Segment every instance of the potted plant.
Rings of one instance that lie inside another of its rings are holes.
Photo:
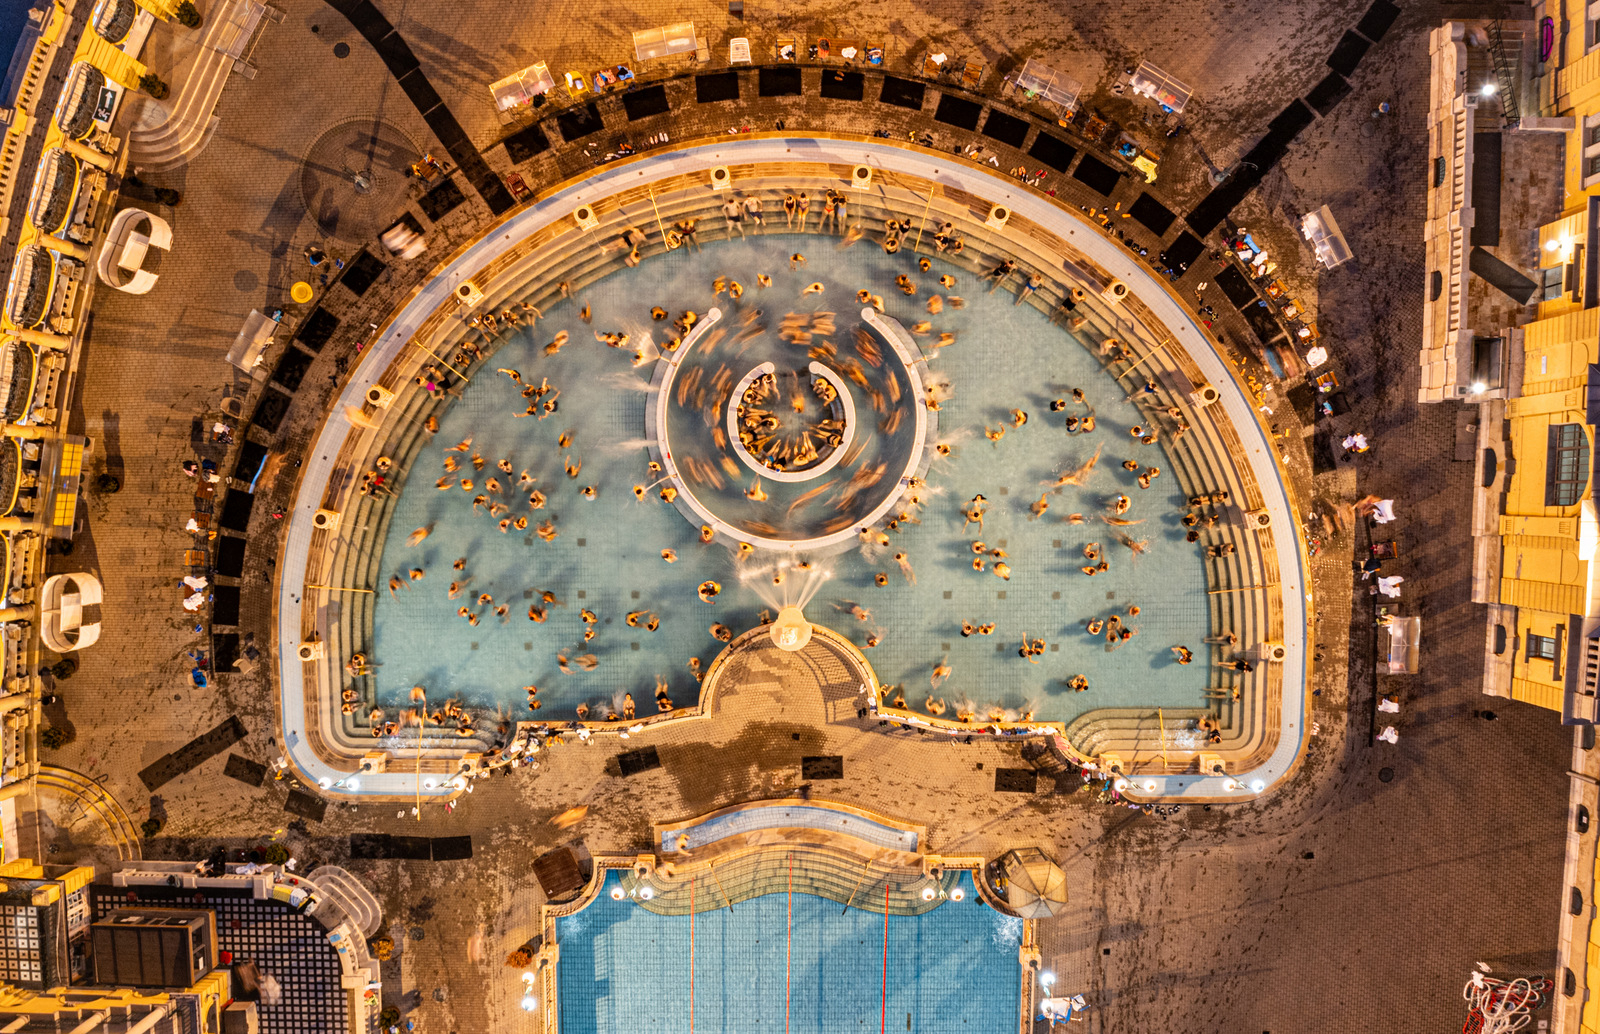
[[[140,88],[157,100],[165,99],[169,93],[169,86],[153,73],[147,72],[140,77],[139,84]]]
[[[191,0],[182,0],[175,10],[175,16],[180,23],[191,29],[198,28],[202,23],[202,17]]]
[[[43,746],[49,749],[59,749],[68,743],[71,738],[67,730],[57,727],[49,727],[40,731],[40,741]]]

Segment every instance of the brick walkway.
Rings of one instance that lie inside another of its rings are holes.
[[[1072,908],[1044,929],[1046,954],[1067,988],[1089,995],[1091,1030],[1346,1031],[1448,1029],[1462,1017],[1458,988],[1476,959],[1514,973],[1553,966],[1564,810],[1566,736],[1552,714],[1477,695],[1483,613],[1470,603],[1470,464],[1453,464],[1454,407],[1417,408],[1415,351],[1420,322],[1426,25],[1407,14],[1363,63],[1350,98],[1307,131],[1234,216],[1267,240],[1293,289],[1313,306],[1358,405],[1316,436],[1366,430],[1378,447],[1353,467],[1312,471],[1312,437],[1281,407],[1290,465],[1316,509],[1372,491],[1399,499],[1408,543],[1406,598],[1424,617],[1422,675],[1388,681],[1403,697],[1400,745],[1369,746],[1373,684],[1366,598],[1350,609],[1350,535],[1323,540],[1317,573],[1320,729],[1300,773],[1270,800],[1155,819],[1095,804],[1088,793],[995,794],[992,769],[1022,765],[1010,747],[940,744],[862,727],[815,699],[790,699],[753,687],[726,698],[715,722],[662,739],[662,769],[623,780],[607,747],[565,747],[539,773],[483,783],[454,811],[400,821],[397,806],[331,806],[322,823],[294,825],[289,844],[302,860],[343,860],[350,831],[474,836],[471,862],[348,862],[380,888],[403,950],[384,988],[429,1030],[533,1029],[515,1005],[521,986],[499,961],[534,930],[530,857],[556,843],[581,840],[593,851],[642,850],[651,824],[795,788],[803,754],[843,754],[846,778],[814,792],[926,823],[937,849],[989,853],[1030,840],[1049,846],[1069,872]],[[426,149],[436,144],[371,48],[321,0],[287,0],[285,22],[262,30],[254,81],[236,79],[222,96],[218,134],[192,165],[161,180],[185,191],[159,288],[144,298],[98,293],[72,429],[96,437],[93,470],[119,473],[122,492],[88,501],[88,529],[56,570],[97,570],[106,586],[108,625],[49,717],[78,731],[76,742],[45,759],[106,779],[138,821],[155,812],[168,822],[147,856],[203,856],[218,839],[245,846],[288,824],[281,783],[257,789],[222,777],[223,756],[146,794],[135,773],[236,713],[250,733],[232,752],[275,759],[272,691],[265,677],[222,676],[203,692],[189,688],[187,651],[201,646],[174,593],[191,485],[175,468],[237,377],[221,358],[249,309],[286,305],[288,285],[308,273],[299,252],[317,233],[300,186],[301,159],[324,132],[348,117],[381,118]],[[626,58],[626,31],[692,17],[721,58],[732,34],[761,41],[788,27],[810,34],[885,27],[892,72],[930,38],[956,55],[1035,55],[1084,80],[1090,103],[1148,133],[1133,103],[1109,93],[1123,66],[1148,57],[1196,88],[1187,132],[1171,144],[1155,192],[1180,212],[1206,192],[1204,155],[1225,166],[1256,142],[1268,117],[1322,76],[1321,58],[1358,14],[1346,6],[1137,2],[1073,14],[1035,3],[930,9],[855,7],[849,22],[820,4],[730,21],[719,4],[631,5],[624,11],[545,11],[542,22],[505,5],[381,4],[490,165],[510,168],[487,102],[486,82],[543,58],[558,72]],[[276,543],[268,505],[286,502],[331,370],[332,349],[314,365],[275,447],[289,458],[262,480],[245,579],[263,588]],[[792,131],[826,123],[830,111],[812,96],[688,110],[665,121],[676,139],[784,117]],[[1359,259],[1322,276],[1292,234],[1299,213],[1331,203]],[[871,103],[856,110],[872,129],[929,128],[946,147],[973,136]],[[528,182],[584,169],[580,148],[562,147],[522,168]],[[464,239],[487,214],[472,198],[436,237]],[[560,834],[546,820],[579,801],[593,808],[582,825]],[[268,615],[246,603],[245,626],[265,629]],[[1395,112],[1377,123],[1367,113],[1384,98]],[[1125,180],[1115,199],[1130,202],[1139,189]],[[1492,702],[1498,722],[1471,717]],[[1183,286],[1212,275],[1197,265]]]

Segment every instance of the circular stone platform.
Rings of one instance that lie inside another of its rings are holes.
[[[841,325],[832,311],[790,312],[779,322],[755,307],[729,317],[714,307],[658,366],[651,385],[657,394],[646,418],[653,453],[672,489],[668,494],[684,516],[726,543],[786,552],[831,553],[849,548],[858,542],[860,530],[876,523],[916,490],[930,460],[928,451],[936,421],[923,375],[928,358],[898,322],[867,306],[856,325]],[[746,417],[762,414],[771,432],[741,427],[741,409]],[[740,380],[732,381],[734,365],[763,357]],[[806,441],[815,447],[799,464],[790,461]],[[818,383],[835,396],[832,401],[818,400]],[[794,417],[786,421],[776,410],[787,408]]]
[[[304,204],[324,235],[355,244],[375,238],[406,199],[410,166],[422,156],[419,148],[401,128],[370,115],[343,120],[321,134],[307,152],[301,164],[299,187]]]

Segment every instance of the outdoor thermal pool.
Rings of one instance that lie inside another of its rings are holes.
[[[1100,365],[1091,326],[1082,341],[1029,304],[1014,305],[1018,277],[992,295],[981,277],[936,259],[925,273],[910,254],[888,256],[871,240],[840,251],[837,238],[773,234],[673,251],[607,276],[508,335],[451,406],[405,476],[383,548],[383,576],[401,579],[393,593],[380,587],[372,648],[378,704],[393,713],[414,686],[508,718],[570,719],[582,702],[599,719],[631,692],[641,714],[654,712],[658,683],[678,707],[692,704],[698,687],[690,658],[706,666],[724,646],[708,632],[715,622],[742,633],[800,580],[817,583],[805,615],[848,636],[863,649],[883,684],[901,684],[908,705],[920,709],[930,692],[952,706],[964,699],[981,714],[994,705],[1060,722],[1097,707],[1202,707],[1208,615],[1202,546],[1185,542],[1185,497],[1160,443],[1143,445],[1128,429],[1150,423]],[[633,365],[646,334],[659,347],[684,311],[723,313],[713,350],[681,359],[703,369],[684,402],[668,400],[675,458],[698,457],[696,497],[731,523],[798,538],[832,528],[864,494],[893,490],[892,475],[842,499],[876,467],[901,462],[917,400],[887,362],[875,368],[858,347],[861,287],[881,296],[885,312],[908,328],[927,320],[920,377],[943,397],[928,453],[922,506],[895,506],[911,518],[884,532],[890,544],[805,556],[812,568],[774,588],[769,550],[739,559],[731,541],[702,544],[699,525],[660,497],[645,431],[653,364]],[[719,461],[712,433],[719,371],[732,383],[765,360],[778,371],[767,406],[790,439],[830,415],[804,371],[823,341],[836,351],[822,356],[854,403],[859,452],[813,480],[781,484]],[[558,410],[539,420],[516,382],[495,368],[515,369],[526,386],[548,379]],[[1139,633],[1114,650],[1084,626],[1115,613]],[[784,322],[813,329],[818,312],[832,312],[835,329],[798,344],[779,338]],[[987,499],[983,527],[964,528],[962,511],[978,493]],[[1081,487],[1047,485],[1100,455]],[[1125,527],[1102,522],[1118,494],[1129,498]],[[1108,567],[1087,577],[1084,548],[1096,542]],[[1064,418],[1093,412],[1094,431],[1068,434]],[[1047,643],[1034,664],[1017,653],[1025,635]],[[719,276],[740,282],[744,297],[712,296]],[[1123,461],[1162,470],[1145,490]],[[628,333],[628,347],[608,348],[594,333]],[[962,622],[994,625],[993,635],[961,636]],[[707,579],[723,587],[714,604],[696,597]],[[509,508],[493,516],[473,509],[478,496]],[[1179,666],[1169,647],[1193,648],[1197,663]],[[931,294],[966,301],[929,314]],[[501,532],[498,521],[522,516],[528,527]],[[538,686],[539,712],[527,709],[526,686]],[[973,570],[975,540],[984,543],[984,571]],[[903,273],[917,288],[908,298],[893,283]],[[545,352],[561,330],[571,339],[552,356]],[[1074,693],[1066,681],[1081,673],[1089,689]],[[406,538],[423,526],[432,532],[415,547]],[[933,690],[934,669],[943,663],[949,675]],[[798,250],[808,262],[791,272],[789,257]],[[586,644],[584,609],[597,618]],[[543,494],[544,507],[529,509],[533,489]],[[514,488],[524,469],[537,482]],[[784,409],[800,393],[805,411]],[[447,475],[446,456],[463,468]]]

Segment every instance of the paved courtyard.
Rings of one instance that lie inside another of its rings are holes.
[[[283,830],[302,862],[337,861],[381,889],[399,949],[383,991],[427,1032],[534,1029],[516,1006],[522,987],[502,959],[534,933],[539,898],[529,862],[552,845],[580,842],[594,853],[646,850],[651,827],[737,802],[799,792],[802,755],[842,754],[845,778],[809,786],[808,793],[928,825],[932,850],[990,855],[1034,842],[1058,857],[1069,878],[1070,910],[1042,926],[1046,962],[1091,1004],[1088,1030],[1304,1031],[1447,1030],[1463,1020],[1460,986],[1477,960],[1509,973],[1548,973],[1554,967],[1570,737],[1551,713],[1480,695],[1483,610],[1470,602],[1472,464],[1453,462],[1457,407],[1416,405],[1428,68],[1425,34],[1443,8],[1412,5],[1356,71],[1352,96],[1306,131],[1232,217],[1268,243],[1295,292],[1312,306],[1357,406],[1314,430],[1270,394],[1300,499],[1319,514],[1371,492],[1400,501],[1407,599],[1424,618],[1421,675],[1376,679],[1370,599],[1351,592],[1352,533],[1322,533],[1316,561],[1316,730],[1301,769],[1255,804],[1184,808],[1162,819],[1096,800],[1096,788],[1042,778],[1034,795],[995,792],[994,769],[1027,766],[1014,746],[936,742],[857,721],[853,702],[800,697],[757,682],[719,698],[713,717],[657,735],[662,768],[625,779],[609,745],[558,747],[539,769],[483,781],[453,810],[332,804],[320,822],[285,813],[286,783],[252,786],[221,774],[228,752],[270,764],[279,757],[271,666],[192,688],[190,652],[208,647],[175,594],[192,491],[178,461],[222,452],[200,440],[225,395],[249,386],[222,358],[250,309],[286,306],[308,242],[347,255],[360,245],[328,235],[307,203],[306,160],[354,120],[378,120],[423,151],[442,147],[373,49],[335,6],[315,0],[279,0],[286,18],[261,30],[254,79],[234,78],[221,97],[216,135],[186,166],[148,178],[184,191],[158,290],[143,298],[97,293],[71,428],[96,439],[89,474],[116,473],[122,491],[87,498],[87,526],[58,570],[95,570],[105,584],[106,632],[45,714],[77,738],[45,760],[99,778],[138,820],[162,820],[147,857],[204,857],[217,843],[250,847]],[[1323,76],[1322,59],[1362,12],[1346,4],[1137,0],[1101,10],[1037,3],[749,5],[742,22],[715,3],[527,7],[384,1],[377,6],[408,42],[433,86],[492,169],[510,170],[486,84],[539,59],[558,73],[627,59],[630,30],[693,18],[719,67],[734,35],[763,48],[781,32],[855,34],[885,43],[890,70],[904,73],[931,42],[1005,72],[1035,57],[1083,80],[1085,102],[1161,141],[1134,103],[1113,91],[1124,69],[1148,58],[1193,87],[1195,99],[1151,189],[1181,213],[1207,192],[1206,167],[1228,167],[1261,137],[1271,116]],[[784,118],[791,133],[826,127],[826,108],[810,98],[755,101],[737,115],[688,107],[661,123],[678,139]],[[470,861],[402,862],[349,858],[351,833],[472,836]],[[259,485],[245,579],[266,586],[280,532],[267,511],[292,499],[295,463],[273,458]],[[138,772],[236,715],[246,735],[231,748],[150,792]],[[1332,204],[1358,260],[1322,273],[1294,234],[1300,213]],[[282,433],[283,456],[303,451],[340,374],[324,356],[313,367]],[[97,832],[53,807],[37,834],[47,852],[77,853]],[[588,167],[578,145],[554,147],[521,171],[535,188]],[[860,131],[930,129],[946,147],[976,136],[873,108]],[[1399,745],[1371,743],[1376,693],[1402,695]],[[1377,444],[1354,463],[1313,463],[1318,449],[1357,429]],[[491,220],[475,196],[438,234],[460,241]],[[266,591],[247,595],[242,627],[262,630],[254,645],[270,658]],[[362,204],[387,217],[410,200],[403,182],[383,181]],[[563,832],[548,820],[577,803],[591,807],[585,821]],[[1203,257],[1180,287],[1205,280]]]

